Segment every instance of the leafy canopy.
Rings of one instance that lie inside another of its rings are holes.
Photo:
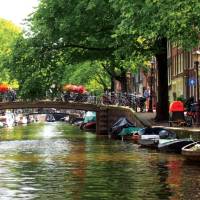
[[[11,84],[14,83],[11,79],[10,74],[8,69],[9,67],[6,63],[5,61],[9,59],[9,57],[12,53],[12,46],[21,32],[20,28],[16,26],[12,23],[11,22],[4,19],[0,18],[0,57],[0,68],[1,72],[0,77],[0,82],[11,82]]]
[[[199,42],[200,20],[199,22],[200,14],[200,4],[199,0],[180,0],[176,1],[170,0],[110,0],[116,10],[121,13],[120,18],[121,18],[120,23],[116,32],[117,34],[124,35],[131,34],[135,35],[139,34],[143,39],[145,41],[151,46],[153,45],[155,41],[162,37],[166,38],[172,42],[176,43],[177,45],[186,49],[190,49],[196,46]]]

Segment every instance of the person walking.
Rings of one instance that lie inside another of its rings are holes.
[[[146,109],[147,111],[149,107],[149,103],[150,91],[149,89],[144,89],[143,97],[144,96],[146,100]]]

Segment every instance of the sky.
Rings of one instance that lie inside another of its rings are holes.
[[[27,18],[28,15],[34,11],[34,6],[35,8],[38,4],[39,0],[0,0],[0,17],[11,21],[15,24],[21,27],[23,27],[23,23],[25,18]]]

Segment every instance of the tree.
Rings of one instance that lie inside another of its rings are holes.
[[[103,91],[107,89],[108,89],[110,83],[108,75],[103,69],[101,63],[97,61],[89,61],[81,63],[75,65],[71,65],[67,66],[67,70],[65,70],[65,74],[62,82],[65,83],[69,83],[78,84],[84,85],[92,91],[96,92],[99,91]]]
[[[200,24],[199,20],[200,14],[199,12],[200,4],[198,0],[191,0],[193,1],[185,0],[181,1],[163,0],[155,1],[149,0],[110,0],[114,7],[120,14],[120,24],[116,32],[117,35],[133,35],[142,37],[147,45],[150,52],[155,55],[157,59],[158,75],[158,99],[157,120],[168,120],[168,92],[167,61],[167,40],[175,43],[181,47],[186,49],[190,49],[196,46],[199,42],[199,30]]]
[[[53,84],[55,87],[53,96],[56,96],[60,89],[60,84],[63,77],[63,73],[65,68],[64,58],[61,51],[49,51],[42,46],[36,46],[32,43],[36,41],[30,38],[26,38],[20,37],[13,48],[13,52],[10,61],[9,65],[13,76],[18,80],[19,84],[19,95],[24,99],[31,99],[31,100],[44,98]]]
[[[102,65],[105,71],[109,74],[112,84],[111,88],[113,89],[113,83],[115,79],[119,80],[122,84],[123,91],[126,91],[126,72],[131,68],[128,64],[132,58],[131,57],[127,58],[126,54],[141,48],[141,43],[138,42],[136,37],[131,35],[121,36],[119,35],[115,38],[115,31],[119,22],[120,12],[115,10],[109,2],[109,0],[90,0],[92,1],[84,0],[80,1],[74,0],[49,0],[42,0],[38,8],[38,9],[30,20],[31,24],[31,29],[34,37],[39,37],[43,38],[43,41],[53,49],[59,49],[68,53],[70,58],[69,62],[72,64],[75,59],[75,62],[82,62],[86,60],[97,60],[103,63]]]
[[[12,48],[11,48],[13,44],[14,43],[21,32],[20,28],[16,26],[12,23],[9,21],[0,18],[0,57],[0,68],[1,72],[0,77],[0,82],[13,82],[13,80],[11,80],[10,75],[8,68],[8,67],[5,63],[6,60],[10,58],[9,57],[12,53]]]
[[[86,72],[94,75],[94,79],[106,87],[109,82],[106,77],[105,82],[102,76],[106,74],[102,71],[102,67],[98,68],[94,68],[93,65],[84,63],[90,63],[96,60],[101,60],[106,58],[111,55],[114,49],[116,48],[110,33],[113,25],[110,18],[114,19],[110,14],[109,9],[109,5],[104,2],[97,1],[97,5],[90,3],[92,4],[87,5],[87,1],[80,2],[76,1],[47,1],[45,0],[41,2],[38,10],[30,21],[31,25],[31,32],[25,33],[25,37],[21,36],[13,47],[13,54],[10,60],[10,69],[19,82],[20,86],[19,90],[22,98],[28,99],[41,98],[45,97],[46,93],[52,85],[56,85],[56,93],[65,79],[66,80],[76,83],[78,82],[88,84],[93,78],[87,79]],[[97,8],[99,14],[104,10],[104,6],[107,10],[104,17],[96,15],[96,13],[93,8]],[[85,13],[81,12],[84,8],[88,11]],[[54,14],[54,20],[51,18],[52,14]],[[90,16],[92,19],[89,23]],[[88,62],[88,57],[91,60]],[[73,13],[69,10],[72,9]],[[54,11],[52,13],[52,7]],[[59,15],[57,12],[59,9]],[[82,70],[79,66],[82,66]]]

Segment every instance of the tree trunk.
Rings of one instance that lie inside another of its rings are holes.
[[[123,72],[121,75],[116,78],[121,84],[121,92],[127,92],[127,83],[126,72]]]
[[[115,78],[113,77],[111,77],[111,92],[114,92],[115,90]]]
[[[158,80],[158,101],[156,111],[156,118],[154,118],[158,121],[168,121],[169,119],[169,112],[168,91],[168,75],[167,56],[167,39],[165,38],[161,38],[161,39],[156,42],[158,42],[159,52],[157,52],[156,56],[157,62]]]
[[[123,77],[120,77],[121,86],[122,90],[122,92],[127,92],[127,83],[126,76],[121,76]]]

